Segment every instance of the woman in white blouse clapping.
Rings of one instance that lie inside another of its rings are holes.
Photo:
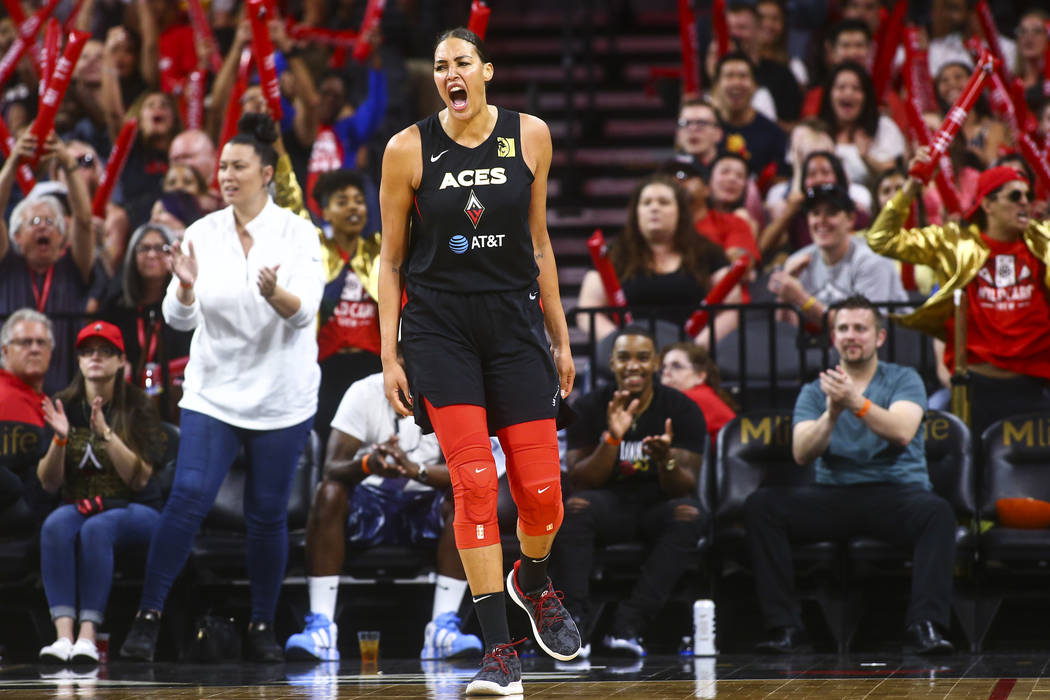
[[[221,151],[218,180],[226,207],[197,221],[187,229],[183,242],[174,244],[170,263],[174,275],[162,305],[164,318],[174,329],[194,331],[181,401],[181,437],[174,484],[151,544],[139,612],[120,653],[126,658],[152,660],[164,602],[172,583],[187,560],[196,532],[212,505],[238,450],[243,446],[251,464],[243,498],[247,531],[247,570],[251,584],[251,619],[246,640],[246,656],[258,661],[280,661],[284,654],[273,633],[273,619],[287,559],[287,506],[293,473],[310,431],[316,410],[320,372],[314,324],[324,284],[319,242],[314,226],[273,202],[268,191],[278,157],[272,145],[278,136],[274,122],[264,114],[246,114],[238,124],[239,132]]]

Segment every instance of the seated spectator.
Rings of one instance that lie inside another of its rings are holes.
[[[162,192],[183,191],[198,197],[207,194],[207,186],[203,177],[191,166],[171,164],[165,175],[162,186]]]
[[[745,220],[749,225],[753,236],[757,235],[763,220],[763,215],[760,199],[748,203],[748,189],[749,179],[746,158],[732,151],[719,154],[711,166],[709,206],[713,209],[724,213],[733,214]]]
[[[161,194],[151,207],[149,218],[149,223],[157,223],[168,227],[177,240],[181,240],[187,228],[205,215],[200,205],[200,200],[197,196],[182,190],[171,190]]]
[[[928,58],[931,76],[937,74],[944,64],[954,61],[970,61],[970,53],[965,44],[965,39],[977,33],[978,26],[973,9],[976,3],[972,3],[967,0],[931,0],[928,33]],[[1006,60],[1008,72],[1014,74],[1017,54],[1015,42],[1000,33],[998,40]]]
[[[696,558],[696,545],[705,523],[696,494],[707,431],[704,415],[691,399],[652,380],[660,365],[653,339],[641,328],[629,327],[619,333],[613,345],[611,363],[616,384],[583,396],[573,405],[579,418],[568,428],[566,462],[574,489],[566,501],[564,520],[553,550],[554,564],[559,569],[566,608],[575,620],[585,643],[581,655],[590,654],[588,638],[593,625],[589,585],[596,545],[614,544],[640,537],[647,542],[648,555],[629,597],[618,604],[611,632],[603,641],[609,651],[641,657],[647,655],[640,633],[661,611],[691,559]]]
[[[954,142],[963,144],[967,152],[973,156],[972,167],[978,170],[986,169],[1000,155],[1000,151],[1013,141],[1005,124],[991,113],[986,96],[982,93],[962,124],[961,132]],[[966,86],[973,72],[972,63],[956,61],[944,63],[933,78],[937,100],[943,114],[947,114]]]
[[[849,61],[862,65],[868,65],[872,54],[872,33],[868,26],[861,18],[844,19],[832,27],[824,46],[824,66],[830,67]],[[820,84],[812,85],[805,96],[802,111],[802,117],[814,117],[819,113],[824,91],[822,80]]]
[[[864,66],[848,61],[834,67],[825,85],[819,115],[820,119],[830,126],[836,143],[835,151],[842,161],[849,180],[866,187],[871,185],[872,175],[892,166],[895,160],[904,156],[906,144],[902,133],[892,119],[880,114],[872,80]]]
[[[693,400],[702,409],[712,445],[717,441],[718,433],[723,426],[735,417],[735,404],[729,394],[720,387],[720,371],[705,349],[693,343],[676,343],[665,347],[662,351],[660,371],[660,383],[667,387],[679,390]]]
[[[786,174],[785,156],[787,143],[785,132],[773,121],[757,112],[751,102],[757,88],[754,64],[745,53],[731,52],[720,58],[717,64],[712,95],[722,123],[725,150],[742,155],[747,162],[749,172],[757,176],[762,175],[769,167],[776,176]]]
[[[357,172],[341,169],[322,173],[313,192],[333,235],[330,239],[321,235],[323,261],[326,273],[326,285],[319,312],[318,359],[322,374],[316,422],[319,436],[328,439],[327,428],[345,392],[354,382],[381,370],[377,282],[380,236],[364,229],[369,218],[363,177]]]
[[[683,153],[665,165],[664,170],[673,175],[689,196],[692,219],[696,231],[720,247],[729,261],[733,261],[741,255],[747,253],[755,261],[759,260],[758,251],[751,228],[747,220],[735,214],[719,211],[708,206],[710,191],[708,184],[711,171],[696,158]]]
[[[904,228],[911,204],[924,185],[913,177],[884,208],[867,234],[867,240],[878,254],[932,267],[943,286],[918,310],[900,319],[902,324],[945,340],[945,366],[955,369],[953,297],[955,290],[964,290],[967,306],[965,346],[970,377],[971,433],[978,437],[991,423],[1013,414],[1050,409],[1050,395],[1047,391],[1050,369],[1050,295],[1047,267],[1050,262],[1050,223],[1030,218],[1031,186],[1013,166],[999,166],[985,171],[980,175],[976,201],[962,224]],[[929,157],[925,149],[918,153],[912,164]]]
[[[379,544],[424,545],[423,539],[440,537],[437,548],[437,578],[431,622],[427,624],[420,659],[444,659],[481,654],[482,644],[478,636],[462,634],[458,612],[468,582],[453,539],[451,498],[445,497],[452,483],[435,434],[423,435],[411,416],[400,418],[386,399],[381,371],[356,382],[346,391],[331,425],[324,479],[316,490],[307,523],[306,568],[311,611],[307,616],[304,632],[290,636],[285,645],[286,659],[339,661],[338,628],[335,622],[336,597],[348,538],[359,547]],[[379,488],[386,498],[378,504],[373,494]]]
[[[800,89],[808,83],[808,72],[804,63],[800,58],[790,55],[788,48],[788,27],[786,3],[782,0],[759,0],[756,4],[759,22],[758,29],[758,39],[759,49],[762,60],[768,60],[787,65]],[[783,118],[786,113],[778,108],[778,114]]]
[[[925,458],[922,425],[926,404],[924,385],[915,369],[879,361],[877,351],[887,337],[879,310],[864,297],[853,296],[837,305],[832,332],[833,343],[840,356],[840,365],[821,372],[819,378],[804,386],[794,406],[792,452],[798,465],[815,465],[816,484],[789,488],[760,488],[747,499],[745,513],[758,603],[770,638],[757,645],[763,653],[792,653],[802,650],[805,636],[795,591],[791,544],[866,536],[912,547],[912,595],[905,620],[908,645],[918,654],[952,653],[953,646],[942,634],[950,626],[955,520],[950,504],[932,492]]]
[[[685,192],[673,179],[663,175],[653,175],[644,179],[635,189],[629,201],[625,230],[610,246],[609,257],[621,283],[628,304],[637,316],[651,317],[669,322],[679,329],[703,299],[728,262],[721,250],[704,237],[696,235],[688,216],[689,207]],[[589,308],[610,306],[610,302],[597,272],[592,270],[586,273],[581,285],[578,307]],[[596,342],[616,330],[616,324],[604,313],[595,318]],[[717,338],[736,326],[736,314],[721,313],[715,319]],[[582,330],[590,331],[590,317],[580,314],[578,322]]]
[[[183,361],[188,356],[192,333],[173,329],[163,318],[161,303],[172,278],[168,263],[170,247],[178,240],[173,232],[163,224],[147,223],[139,227],[132,236],[122,265],[119,286],[110,288],[111,296],[103,307],[102,315],[118,327],[123,337],[128,339],[125,345],[127,375],[135,386],[144,388],[152,397],[171,390],[176,373],[171,371],[171,361]],[[159,396],[159,408],[162,418],[175,423],[177,396]]]
[[[829,150],[815,150],[807,154],[801,162],[798,177],[792,180],[792,188],[789,192],[786,187],[780,191],[785,198],[770,210],[777,216],[763,230],[761,236],[765,251],[771,250],[776,251],[786,248],[791,253],[813,243],[806,216],[802,210],[806,192],[809,188],[834,184],[847,191],[856,211],[856,226],[863,227],[870,221],[868,213],[871,208],[871,194],[866,188],[850,184],[838,156]]]
[[[96,630],[103,620],[113,576],[114,555],[117,551],[146,547],[158,522],[162,496],[158,486],[147,490],[154,465],[163,457],[159,420],[144,391],[123,381],[125,357],[120,330],[111,324],[95,320],[77,334],[78,370],[71,385],[51,400],[44,399],[44,415],[55,436],[36,470],[43,488],[52,494],[61,491],[65,503],[48,515],[41,532],[41,569],[44,588],[58,640],[40,649],[39,658],[44,663],[97,664]],[[79,630],[74,644],[74,621],[79,619]]]
[[[718,153],[718,148],[723,135],[717,114],[713,106],[697,98],[684,100],[679,110],[675,139],[675,152],[687,154],[696,158],[701,164],[710,167]]]
[[[192,192],[200,199],[202,209],[206,212],[211,212],[221,207],[222,203],[217,193],[211,186],[216,174],[217,156],[214,144],[205,131],[197,129],[188,129],[177,134],[172,141],[168,151],[169,173],[164,180],[164,191],[170,190],[169,179],[172,170],[179,166],[190,167],[195,174]],[[186,189],[190,184],[184,176],[179,180],[184,184],[179,189]]]
[[[782,56],[768,56],[763,53],[759,11],[753,3],[732,2],[727,5],[726,18],[729,34],[738,48],[750,58],[755,68],[755,78],[757,83],[768,90],[773,98],[777,121],[782,124],[791,124],[799,118],[802,99],[801,89],[786,60],[786,48]],[[779,12],[780,34],[783,35],[783,7],[772,0],[767,0],[765,11]]]
[[[1017,43],[1016,63],[1019,77],[1026,90],[1025,94],[1029,105],[1033,109],[1045,99],[1044,90],[1045,68],[1044,64],[1049,40],[1047,25],[1050,20],[1050,14],[1044,8],[1030,7],[1021,17],[1016,29]]]
[[[52,504],[42,490],[36,474],[36,464],[47,451],[50,441],[50,430],[45,421],[42,406],[46,396],[43,392],[45,375],[49,366],[54,342],[52,324],[47,317],[33,309],[23,308],[10,313],[0,330],[0,351],[3,355],[0,370],[0,488],[0,512],[6,529],[14,529],[15,524],[21,524],[34,533]]]
[[[807,323],[821,325],[825,313],[831,305],[853,295],[861,295],[877,301],[906,301],[907,297],[897,271],[892,262],[873,253],[863,241],[852,235],[854,223],[853,204],[846,191],[837,185],[821,185],[807,190],[804,206],[814,242],[789,258],[782,269],[774,271],[769,278],[768,287],[781,303],[791,304],[799,309]]]
[[[56,322],[54,330],[56,344],[52,347],[53,361],[44,384],[45,391],[53,392],[68,385],[72,371],[73,340],[79,321],[72,314],[84,313],[95,262],[95,247],[92,234],[91,204],[82,178],[69,178],[69,201],[73,214],[71,230],[67,233],[64,212],[58,200],[49,195],[23,200],[12,211],[9,227],[0,226],[0,315],[31,306],[44,313],[63,315]],[[18,165],[36,151],[37,139],[27,128],[18,138],[12,153],[0,170],[0,211],[6,210]],[[52,134],[43,148],[46,156],[55,158],[62,169],[69,173],[78,165],[67,147]]]

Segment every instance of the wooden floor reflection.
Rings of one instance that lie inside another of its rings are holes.
[[[934,661],[912,657],[839,658],[815,655],[772,659],[749,656],[725,656],[710,660],[657,655],[636,663],[596,659],[590,663],[557,664],[547,659],[526,659],[524,680],[525,694],[529,698],[589,700],[683,700],[695,698],[872,699],[939,698],[991,700],[1050,697],[1046,654],[998,654],[994,655],[959,655]],[[385,698],[447,700],[463,697],[465,685],[477,666],[471,663],[421,663],[416,660],[382,660],[375,673],[363,673],[357,661],[334,664],[272,666],[244,664],[201,666],[184,664],[112,665],[90,670],[48,669],[30,665],[0,666],[0,699],[38,700],[57,698],[88,700],[195,698],[220,698],[227,700],[286,698],[341,700]]]

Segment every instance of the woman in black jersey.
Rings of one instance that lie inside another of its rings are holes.
[[[547,557],[563,516],[555,419],[562,401],[573,388],[574,368],[546,221],[546,192],[552,149],[549,129],[541,119],[488,105],[485,92],[494,70],[476,34],[459,27],[440,36],[434,51],[434,80],[446,108],[395,135],[385,148],[380,195],[383,233],[380,258],[379,305],[383,363],[387,397],[403,416],[412,412],[425,431],[435,431],[449,466],[453,485],[456,541],[470,585],[487,650],[481,669],[467,687],[467,695],[521,693],[520,665],[508,632],[496,505],[498,486],[488,436],[495,433],[506,453],[508,478],[519,513],[517,529],[523,555],[507,578],[507,592],[529,615],[538,645],[555,658],[567,660],[579,654],[580,636],[546,575]],[[399,324],[406,370],[396,362]]]

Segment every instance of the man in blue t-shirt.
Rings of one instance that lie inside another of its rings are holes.
[[[913,368],[878,361],[877,351],[887,336],[880,313],[867,298],[857,295],[838,303],[831,323],[833,343],[840,356],[840,365],[822,372],[818,379],[804,386],[794,408],[792,452],[798,465],[815,465],[816,484],[800,488],[760,488],[747,500],[746,515],[759,603],[770,638],[760,643],[757,650],[768,653],[791,653],[802,647],[804,634],[794,588],[791,543],[798,541],[842,540],[862,535],[913,548],[912,595],[906,618],[908,645],[919,654],[952,653],[953,647],[941,632],[949,626],[955,520],[950,504],[932,492],[924,455],[924,439],[921,427],[926,405],[924,385]]]

